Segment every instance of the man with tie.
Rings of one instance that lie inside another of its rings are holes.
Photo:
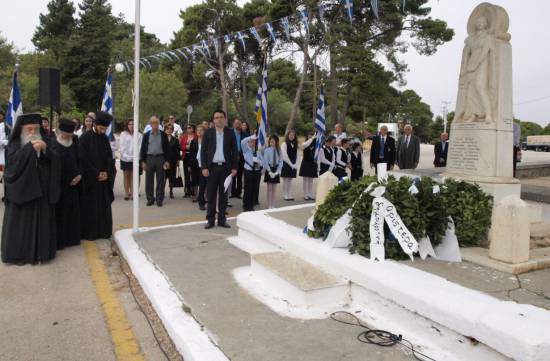
[[[412,134],[413,132],[413,128],[410,124],[406,124],[404,128],[404,134],[399,138],[397,146],[397,157],[396,161],[400,169],[416,169],[418,165],[420,156],[420,141],[418,137]]]
[[[207,222],[205,229],[213,228],[216,215],[216,201],[218,201],[218,227],[230,228],[226,221],[227,194],[225,191],[224,182],[229,175],[235,177],[237,173],[239,158],[235,135],[232,129],[225,126],[226,120],[226,113],[222,110],[217,110],[213,112],[212,120],[215,126],[207,130],[204,135],[201,147],[201,164],[202,174],[207,180]]]
[[[396,149],[395,146],[395,140],[390,136],[388,136],[388,130],[387,126],[382,126],[380,129],[379,135],[374,137],[371,148],[370,157],[370,164],[371,168],[377,169],[377,164],[382,163],[387,163],[387,170],[392,170],[394,166]]]
[[[436,144],[434,148],[434,153],[435,157],[433,163],[435,167],[446,167],[447,158],[448,150],[448,133],[442,133],[441,136],[441,141]]]

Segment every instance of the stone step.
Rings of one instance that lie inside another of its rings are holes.
[[[326,272],[318,267],[286,252],[270,252],[251,255],[251,271],[254,276],[263,281],[264,288],[270,293],[286,300],[293,306],[302,308],[323,307],[330,305],[343,305],[349,303],[349,282]]]

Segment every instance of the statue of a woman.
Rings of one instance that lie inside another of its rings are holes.
[[[493,74],[494,66],[495,39],[494,35],[489,33],[489,25],[486,16],[480,16],[476,19],[475,26],[475,32],[466,38],[461,67],[459,84],[460,88],[455,120],[465,122],[472,122],[481,121],[490,122],[494,121],[493,116],[493,106],[495,98]]]

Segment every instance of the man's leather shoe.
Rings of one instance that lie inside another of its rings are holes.
[[[146,205],[148,206],[152,206],[154,203],[154,201],[148,201]]]
[[[224,228],[228,229],[232,227],[231,226],[225,222],[223,223],[218,223],[218,227]]]
[[[206,207],[205,206],[201,206],[198,208],[202,211],[205,211],[206,209]]]
[[[214,223],[207,223],[204,227],[204,229],[210,229],[214,227],[215,226]]]
[[[163,205],[163,203],[162,202],[158,202],[157,205],[158,207],[162,207]]]

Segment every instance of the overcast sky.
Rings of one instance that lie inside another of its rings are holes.
[[[547,26],[550,12],[550,1],[536,0],[492,0],[493,3],[503,6],[510,15],[510,32],[512,36],[514,80],[514,112],[518,119],[534,121],[545,126],[550,120],[550,43]],[[469,15],[475,6],[482,1],[476,0],[431,0],[432,16],[445,20],[456,33],[454,39],[440,48],[436,54],[430,57],[420,56],[413,50],[403,57],[409,63],[410,71],[407,75],[408,87],[418,92],[431,107],[434,113],[440,114],[442,101],[451,101],[450,109],[454,109],[460,60],[464,40],[466,36],[466,23]],[[0,31],[21,50],[33,50],[31,39],[39,20],[39,13],[46,13],[48,0],[19,0],[15,1],[1,0],[0,5],[0,14],[4,15],[0,24]],[[148,32],[155,33],[164,43],[172,40],[173,32],[180,28],[179,10],[193,4],[200,3],[200,0],[141,0],[142,23]],[[134,0],[110,0],[114,14],[123,13],[128,21],[133,22]],[[238,0],[242,5],[246,0]]]

